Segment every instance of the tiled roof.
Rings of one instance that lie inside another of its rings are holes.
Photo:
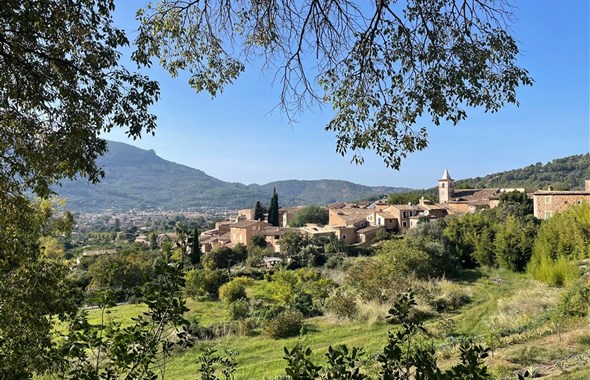
[[[452,196],[449,197],[449,203],[454,202],[465,202],[471,204],[487,204],[488,201],[498,194],[499,189],[461,189],[455,191]]]
[[[256,220],[242,220],[231,225],[231,227],[243,228],[246,227],[258,224],[263,223],[267,224],[265,222],[261,222]]]
[[[337,215],[343,219],[349,224],[353,224],[360,221],[366,220],[366,217],[374,213],[372,210],[353,208],[345,208],[337,210]]]
[[[379,230],[384,229],[384,226],[370,226],[357,230],[357,233],[362,234],[368,233]]]
[[[389,212],[381,211],[383,212],[376,212],[376,214],[382,217],[387,219],[391,219],[395,218],[395,215]]]
[[[390,208],[394,208],[399,210],[402,211],[406,211],[419,210],[419,208],[415,205],[401,204],[397,204],[399,205],[391,205]]]
[[[296,231],[297,229],[292,228],[276,227],[268,227],[256,232],[255,234],[257,234],[267,236],[282,235],[286,232],[292,230]]]

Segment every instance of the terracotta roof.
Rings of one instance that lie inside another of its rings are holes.
[[[418,207],[423,210],[446,210],[447,208],[442,204],[422,204],[424,205],[419,205]]]
[[[328,205],[327,208],[330,209],[341,209],[347,207],[347,204],[342,202],[338,202],[340,203],[333,203]]]
[[[391,205],[390,208],[394,208],[403,211],[408,211],[419,210],[419,208],[415,205],[401,204],[397,204],[399,205]]]
[[[330,226],[306,226],[304,227],[299,228],[300,231],[310,234],[321,233],[329,233],[337,231],[332,227]]]
[[[372,214],[374,212],[366,209],[350,208],[345,208],[337,210],[337,215],[343,219],[349,224],[353,224],[360,221],[366,220],[366,217]]]
[[[370,226],[357,230],[357,233],[362,234],[369,233],[371,232],[380,230],[386,228],[383,226]]]
[[[498,195],[499,189],[462,189],[460,190],[455,190],[452,196],[449,197],[449,203],[454,202],[465,202],[471,204],[480,205],[487,204],[488,200],[493,198]]]
[[[267,236],[282,235],[286,232],[292,230],[296,231],[297,229],[292,228],[276,227],[268,227],[256,232],[255,234]]]
[[[246,227],[253,225],[259,224],[261,223],[268,224],[268,223],[255,220],[242,220],[231,225],[231,227],[243,228]]]
[[[382,216],[382,217],[387,219],[387,218],[391,219],[395,218],[395,215],[389,212],[381,211],[383,212],[376,212],[377,215]]]

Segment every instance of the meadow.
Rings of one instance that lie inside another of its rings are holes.
[[[461,290],[472,295],[470,301],[457,309],[441,313],[431,310],[425,324],[427,331],[425,338],[434,343],[438,360],[442,367],[449,366],[458,358],[458,342],[465,338],[470,338],[491,348],[491,355],[485,360],[497,379],[515,379],[517,371],[527,370],[537,378],[566,379],[587,379],[590,375],[590,318],[555,318],[555,310],[565,290],[548,286],[525,275],[497,269],[472,271],[465,275],[463,280],[456,282]],[[367,368],[375,370],[373,356],[382,349],[387,339],[387,332],[398,328],[386,322],[384,317],[389,306],[358,301],[359,313],[354,320],[339,319],[330,314],[318,317],[307,318],[299,336],[285,339],[273,339],[265,335],[261,328],[231,330],[225,335],[212,340],[196,341],[194,347],[176,354],[166,367],[166,379],[199,379],[199,356],[204,346],[214,346],[221,352],[228,350],[235,353],[238,366],[235,375],[236,380],[273,378],[285,374],[284,347],[292,347],[299,341],[312,348],[314,362],[321,364],[329,346],[342,345],[364,347]],[[230,321],[223,302],[196,300],[189,298],[187,302],[188,311],[185,316],[190,321],[197,322],[199,326],[220,325]],[[140,305],[121,305],[110,309],[107,319],[126,324],[145,308]],[[264,294],[268,285],[266,281],[255,281],[248,289],[248,295]],[[94,324],[99,322],[99,310],[89,310],[89,321]],[[418,307],[429,308],[420,302]]]

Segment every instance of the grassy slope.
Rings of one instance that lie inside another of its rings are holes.
[[[480,337],[491,329],[512,327],[515,331],[499,338],[499,346],[487,361],[499,379],[515,379],[514,371],[528,369],[536,370],[541,378],[564,379],[590,379],[590,324],[588,319],[573,321],[562,327],[561,341],[549,321],[542,318],[560,297],[561,290],[548,288],[524,276],[503,271],[490,271],[480,278],[462,284],[469,287],[473,294],[473,302],[443,317],[450,317],[454,322],[454,332],[461,335]],[[368,357],[382,348],[386,341],[387,333],[393,326],[380,322],[369,323],[364,321],[340,322],[328,317],[320,317],[307,320],[304,337],[279,340],[273,340],[262,335],[250,336],[233,336],[206,343],[215,345],[220,349],[229,349],[237,351],[238,370],[235,379],[262,379],[284,374],[283,346],[293,347],[299,338],[313,348],[318,364],[323,362],[323,355],[330,345],[344,344],[364,347]],[[199,345],[173,359],[166,369],[167,378],[183,380],[197,378]],[[188,301],[187,306],[192,310],[186,314],[189,319],[197,318],[202,326],[227,319],[221,303]],[[143,310],[141,305],[123,305],[115,308],[109,317],[118,320],[128,320]],[[266,282],[258,282],[249,291],[250,295],[265,293]],[[439,324],[439,318],[427,322],[427,328],[434,332]],[[98,322],[98,310],[91,310],[90,315],[93,323]],[[443,366],[452,363],[441,359]],[[436,345],[444,343],[439,336]],[[532,326],[523,330],[521,326]],[[456,349],[452,356],[457,357]]]

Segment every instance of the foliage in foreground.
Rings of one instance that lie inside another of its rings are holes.
[[[84,313],[72,321],[67,335],[63,337],[61,344],[63,356],[56,364],[56,370],[61,379],[82,379],[86,380],[109,379],[155,379],[159,376],[164,377],[166,365],[177,346],[184,346],[190,343],[186,331],[188,323],[182,315],[187,309],[182,298],[182,287],[184,283],[182,272],[177,266],[162,262],[154,268],[155,279],[145,284],[141,290],[141,297],[148,310],[134,319],[130,326],[123,328],[118,324],[105,322],[105,313],[113,304],[106,292],[100,304],[102,320],[97,328],[90,326]]]

